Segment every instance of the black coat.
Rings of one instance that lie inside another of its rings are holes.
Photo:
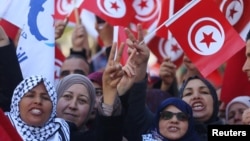
[[[125,119],[124,118],[123,133],[124,137],[129,141],[141,141],[142,139],[142,134],[146,133],[149,128],[152,124],[154,115],[146,105],[146,97],[147,91],[146,93],[147,87],[147,81],[146,76],[143,81],[133,84],[133,85],[126,94],[121,97],[120,96],[121,100],[124,111]]]
[[[3,47],[0,47],[0,106],[3,110],[5,112],[10,110],[10,105],[13,92],[15,88],[23,79],[20,66],[17,58],[16,51],[14,44],[11,42],[12,43],[7,46]]]
[[[73,141],[122,141],[122,125],[123,117],[121,116],[113,116],[109,117],[97,115],[94,125],[95,126],[88,131],[84,132],[79,131],[74,124],[71,123],[70,126],[70,140]]]

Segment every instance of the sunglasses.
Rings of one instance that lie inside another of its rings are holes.
[[[187,121],[189,117],[189,116],[182,112],[175,113],[168,111],[164,111],[160,113],[160,118],[164,120],[168,120],[172,119],[174,115],[175,115],[178,120],[181,121]]]

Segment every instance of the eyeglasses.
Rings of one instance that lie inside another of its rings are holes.
[[[168,111],[164,111],[160,113],[160,118],[165,120],[169,120],[173,118],[174,114],[178,120],[181,121],[187,121],[189,117],[189,116],[182,112],[175,113]]]

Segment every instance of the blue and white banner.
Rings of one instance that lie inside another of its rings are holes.
[[[10,3],[10,0],[0,0],[0,19],[1,19],[5,12],[8,8]]]
[[[24,78],[28,76],[36,74],[40,74],[46,77],[53,83],[54,81],[54,71],[55,53],[54,22],[53,16],[54,12],[54,0],[12,0],[6,12],[4,12],[3,18],[16,25],[21,29],[20,37],[18,42],[17,49],[17,54],[19,62],[21,67],[22,73]]]

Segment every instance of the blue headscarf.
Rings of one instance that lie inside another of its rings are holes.
[[[159,128],[160,112],[162,112],[167,106],[172,105],[176,107],[184,113],[188,115],[189,116],[188,121],[188,128],[186,134],[181,138],[177,140],[180,141],[199,141],[199,138],[194,128],[194,122],[192,110],[190,106],[184,101],[179,98],[173,97],[172,97],[164,100],[159,106],[154,119],[153,125],[149,131],[149,134],[143,135],[143,141],[148,141],[151,139],[145,139],[148,135],[152,136],[151,141],[155,141],[159,140],[166,141],[171,141],[160,134]]]

